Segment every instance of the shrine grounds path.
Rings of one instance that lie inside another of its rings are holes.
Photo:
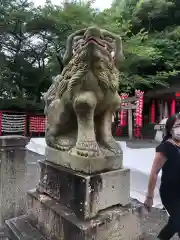
[[[127,147],[134,149],[151,148],[155,148],[158,144],[158,142],[154,140],[150,139],[146,139],[134,140],[129,140],[128,138],[124,137],[115,137],[116,141],[126,141],[127,145]]]
[[[160,209],[153,208],[151,213],[143,219],[142,220],[142,227],[144,232],[152,234],[152,237],[148,238],[148,240],[152,239],[154,240],[156,239],[155,235],[156,236],[160,230],[166,223],[168,218],[166,212]],[[38,160],[43,160],[44,156],[35,153],[30,151],[27,151],[26,162],[27,166],[26,181],[26,191],[35,187],[39,180],[39,175]],[[143,140],[129,141],[126,139],[121,138],[117,138],[117,141],[127,141],[127,146],[131,148],[137,149],[142,148],[149,148],[156,147],[158,143],[152,140]],[[136,205],[136,201],[132,200],[134,204],[135,205]],[[173,240],[178,239],[177,237],[174,237]]]

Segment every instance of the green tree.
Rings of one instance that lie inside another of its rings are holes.
[[[28,102],[33,106],[41,105],[41,99],[43,94],[50,85],[53,77],[60,73],[62,69],[61,62],[61,58],[64,53],[66,45],[66,40],[69,34],[78,29],[93,25],[112,31],[122,37],[125,58],[120,69],[121,73],[120,82],[120,91],[127,91],[132,92],[134,88],[140,88],[146,90],[155,86],[171,84],[172,77],[178,75],[180,70],[179,61],[180,51],[179,42],[180,30],[179,26],[180,20],[180,3],[176,0],[119,0],[113,1],[111,8],[101,11],[92,8],[93,1],[65,1],[63,5],[59,6],[55,6],[49,1],[46,2],[45,6],[36,8],[27,0],[3,0],[0,10],[0,94],[2,99],[15,99],[21,105],[26,106]]]
[[[139,87],[143,89],[146,89],[154,87],[158,85],[163,85],[167,86],[168,83],[171,83],[171,79],[179,74],[179,38],[179,15],[180,5],[178,1],[162,0],[130,0],[126,1],[118,0],[113,2],[112,8],[107,11],[111,11],[111,18],[114,17],[116,22],[121,29],[127,29],[124,32],[124,44],[126,60],[124,61],[122,75],[122,84],[124,84],[124,90],[132,89],[134,87]]]

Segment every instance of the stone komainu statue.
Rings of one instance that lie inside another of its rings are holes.
[[[111,129],[112,119],[112,115],[120,105],[120,98],[118,94],[119,80],[119,65],[123,57],[121,38],[105,30],[99,29],[95,27],[88,27],[90,28],[80,30],[70,35],[67,41],[67,48],[63,60],[64,68],[61,74],[55,80],[45,95],[45,113],[47,117],[46,138],[46,142],[48,146],[63,151],[69,151],[73,154],[88,157],[106,156],[107,152],[116,155],[120,153],[120,149],[113,137]]]

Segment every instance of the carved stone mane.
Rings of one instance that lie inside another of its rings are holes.
[[[119,85],[119,73],[118,68],[123,56],[121,38],[105,30],[92,27],[80,30],[70,35],[67,41],[67,48],[63,60],[64,68],[61,74],[51,86],[45,96],[46,105],[45,110],[48,120],[46,134],[46,141],[49,146],[61,150],[73,150],[75,154],[87,157],[103,155],[102,148],[117,154],[119,149],[111,133],[111,127],[112,115],[120,105],[120,99],[117,92]]]

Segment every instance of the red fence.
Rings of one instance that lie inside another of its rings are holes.
[[[44,136],[45,132],[46,123],[46,119],[44,115],[34,115],[27,113],[11,111],[0,111],[0,135],[19,134],[32,137],[33,136]],[[120,125],[119,118],[120,120],[119,113],[118,114],[115,126],[115,133],[113,133],[117,136],[121,136],[122,134],[122,126]],[[135,132],[135,136],[140,133],[139,132]]]
[[[29,132],[31,137],[33,133],[37,133],[39,136],[40,134],[45,132],[46,118],[43,116],[30,116],[29,119]]]
[[[0,135],[16,134],[20,134],[28,136],[36,135],[39,136],[44,134],[45,132],[46,119],[44,115],[34,115],[26,113],[22,113],[11,111],[0,111]]]

